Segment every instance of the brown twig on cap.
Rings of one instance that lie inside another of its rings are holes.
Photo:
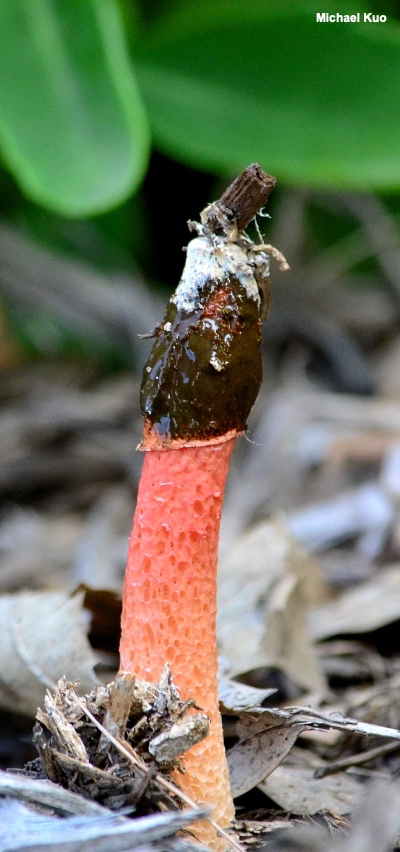
[[[258,212],[266,203],[276,184],[276,179],[263,171],[258,163],[253,163],[246,168],[230,185],[220,199],[207,207],[202,214],[202,222],[211,232],[226,231],[226,226],[235,227],[238,232],[242,232]]]

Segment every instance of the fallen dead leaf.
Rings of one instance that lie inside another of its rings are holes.
[[[300,815],[308,814],[312,815],[320,811],[327,810],[343,815],[351,813],[362,788],[360,784],[354,777],[343,772],[339,772],[322,779],[315,779],[313,769],[302,767],[280,765],[263,781],[258,785],[262,792],[269,796],[275,803],[289,812]]]
[[[277,690],[273,688],[262,689],[228,679],[220,676],[218,686],[219,699],[226,711],[231,711],[235,713],[250,709],[254,707],[259,707],[265,699],[276,693]]]
[[[286,575],[274,584],[266,606],[266,628],[260,644],[260,650],[264,653],[265,665],[281,669],[296,683],[308,690],[320,695],[324,693],[326,687],[323,675],[319,667],[315,649],[310,640],[307,627],[305,614],[307,609],[307,603],[304,593],[304,585],[293,573]]]
[[[381,569],[376,574],[374,578],[359,585],[355,588],[344,592],[334,601],[319,607],[310,614],[310,632],[314,640],[318,641],[335,635],[361,633],[368,632],[400,619],[400,565],[396,564],[387,568]]]
[[[307,690],[323,692],[323,679],[312,647],[308,637],[305,620],[307,606],[325,599],[327,595],[317,564],[301,550],[281,520],[257,525],[236,542],[232,554],[222,562],[219,577],[219,597],[218,636],[221,655],[230,661],[232,677],[260,667],[277,666]]]
[[[94,670],[96,659],[87,638],[87,617],[82,605],[83,593],[76,594],[71,597],[64,593],[40,592],[25,592],[0,597],[0,706],[11,711],[34,716],[38,707],[43,701],[46,688],[53,685],[62,676],[79,681],[79,692],[89,692],[98,682]]]
[[[395,842],[395,848],[399,848],[399,838],[395,839],[400,827],[400,793],[398,785],[380,780],[368,788],[360,800],[353,813],[350,831],[335,837],[335,833],[320,826],[301,826],[295,831],[291,828],[281,833],[268,847],[268,852],[318,852],[390,852]]]
[[[338,712],[324,713],[308,707],[295,707],[283,709],[273,708],[254,708],[234,714],[238,717],[230,720],[226,732],[237,741],[227,754],[232,791],[234,796],[239,796],[257,786],[277,768],[289,752],[300,734],[310,731],[327,731],[331,729],[369,736],[379,736],[400,740],[400,730],[344,717]],[[222,706],[221,710],[229,715],[235,712]]]
[[[232,793],[234,797],[242,795],[260,784],[282,761],[294,744],[298,736],[303,731],[303,726],[295,724],[282,724],[271,716],[259,716],[255,718],[242,718],[235,727],[235,732],[239,739],[238,743],[227,752],[227,756]]]

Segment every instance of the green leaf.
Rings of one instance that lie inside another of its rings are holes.
[[[190,4],[144,40],[139,58],[138,74],[158,148],[192,165],[225,174],[234,173],[252,161],[258,161],[269,171],[292,184],[370,189],[398,189],[400,184],[400,32],[396,23],[316,23],[316,3],[282,2],[261,0],[231,1],[215,0],[211,3]],[[348,2],[342,12],[351,14],[355,11]]]
[[[0,0],[0,143],[5,161],[26,194],[35,201],[65,215],[79,217],[107,210],[124,200],[138,185],[145,170],[148,152],[148,133],[145,115],[128,56],[117,5],[113,0]]]

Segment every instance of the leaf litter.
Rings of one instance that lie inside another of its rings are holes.
[[[341,671],[338,661],[360,659],[361,637],[398,620],[397,564],[389,565],[348,590],[337,591],[319,565],[320,557],[343,541],[343,523],[338,514],[337,532],[325,538],[317,560],[306,551],[314,551],[313,540],[292,534],[302,514],[291,512],[263,521],[241,535],[221,560],[219,630],[221,654],[226,668],[237,680],[222,677],[220,686],[233,791],[239,802],[237,832],[249,848],[272,842],[286,827],[292,837],[294,827],[325,813],[328,826],[351,813],[369,779],[391,777],[390,761],[396,766],[396,750],[380,751],[377,743],[394,744],[400,728],[400,713],[394,719],[398,665],[395,657],[380,657],[384,662],[378,673],[371,657],[365,660],[364,680],[372,682],[362,704],[354,700],[357,691],[350,677]],[[94,756],[87,748],[90,724],[82,711],[58,706],[67,682],[54,693],[45,692],[61,673],[69,680],[79,680],[79,695],[95,690],[102,698],[87,700],[111,733],[122,734],[106,707],[105,689],[100,683],[105,668],[115,665],[116,643],[110,645],[109,636],[118,637],[119,603],[110,591],[118,585],[118,573],[109,560],[109,592],[99,590],[94,574],[99,552],[97,529],[106,512],[104,547],[121,553],[118,536],[126,499],[121,486],[114,482],[88,500],[87,527],[72,500],[66,514],[70,532],[62,540],[66,544],[69,587],[93,576],[95,589],[71,593],[52,570],[39,580],[43,590],[2,595],[1,601],[3,648],[0,657],[0,701],[2,708],[32,715],[40,705],[35,737],[44,772],[64,792],[87,797],[115,817],[112,804],[124,810],[137,795],[134,824],[157,812],[162,816],[184,812],[188,828],[190,807],[181,812],[165,792],[149,795],[157,787],[154,778],[144,784],[141,770],[121,769],[121,758],[111,746],[101,752],[102,735],[92,733]],[[165,772],[159,756],[192,737],[193,725],[171,738],[171,714],[147,742],[147,766]],[[42,548],[43,529],[60,521],[38,502],[31,510],[19,509],[21,521],[30,521],[25,543]],[[342,682],[338,695],[333,694],[327,665],[329,647],[342,633],[341,648],[333,657]],[[239,804],[257,788],[265,803],[260,819],[239,819],[247,806]],[[19,542],[10,529],[10,512],[7,508],[3,555],[15,557]],[[149,840],[152,847],[184,842],[164,825],[157,839]],[[96,843],[92,814],[90,824],[70,827],[81,832],[78,843]],[[365,519],[345,531],[357,543],[365,533]],[[46,831],[51,832],[50,825],[62,811],[59,805],[46,814]],[[22,804],[23,796],[7,792],[4,801]],[[46,553],[47,569],[61,560],[58,554]],[[356,650],[352,649],[350,634],[356,635]],[[391,697],[391,712],[386,712],[388,693]],[[26,583],[26,568],[21,564],[21,576]],[[45,783],[30,775],[29,783]],[[87,640],[96,635],[94,650]],[[134,845],[143,841],[132,837],[128,842]],[[20,810],[15,819],[24,824]],[[365,752],[365,763],[356,761]],[[11,810],[5,819],[12,825]],[[54,847],[62,841],[53,836]],[[106,578],[107,560],[101,576]],[[118,819],[132,822],[125,814]]]
[[[252,417],[248,441],[239,442],[226,496],[221,547],[219,632],[222,661],[221,696],[229,763],[237,799],[236,834],[245,849],[329,852],[381,852],[399,847],[400,675],[398,576],[400,560],[399,463],[400,427],[400,349],[395,324],[397,306],[389,293],[377,288],[352,294],[336,277],[327,252],[318,268],[306,263],[301,284],[321,302],[313,317],[305,311],[293,273],[285,293],[277,292],[269,336],[284,353],[280,360],[267,357],[265,390]],[[109,743],[102,753],[105,736],[84,713],[88,695],[108,689],[117,669],[119,602],[128,536],[141,459],[132,452],[142,430],[137,405],[137,378],[133,372],[110,380],[94,367],[42,362],[3,372],[0,383],[2,457],[0,461],[0,590],[1,627],[0,682],[0,754],[4,768],[28,762],[21,748],[39,705],[42,709],[36,735],[43,758],[57,783],[30,774],[0,773],[1,825],[4,849],[112,849],[181,850],[196,847],[177,827],[189,831],[194,809],[158,793],[154,775],[143,784],[144,772],[131,768],[128,785],[135,779],[136,811],[109,807],[118,800],[128,759]],[[127,304],[128,293],[115,292],[86,274],[83,290],[74,268],[75,295],[90,296],[91,314],[106,336],[118,326],[104,305]],[[192,726],[172,738],[169,714],[147,740],[146,771],[163,776],[165,767],[155,760],[179,742],[190,742]],[[106,707],[91,699],[94,718],[113,736],[121,730]],[[76,680],[76,711],[60,706],[57,690]],[[309,366],[320,345],[329,371],[315,378]],[[333,334],[322,340],[317,321],[326,301]],[[363,340],[368,329],[368,357],[360,347],[334,347],[335,328],[341,332],[336,341]],[[36,282],[46,303],[46,282],[59,277],[50,274]],[[17,727],[16,713],[29,714],[25,729]],[[139,330],[154,327],[158,308]],[[52,790],[51,804],[44,802],[43,784]],[[81,821],[67,833],[69,818]],[[100,805],[92,797],[96,785],[100,791]],[[64,685],[45,692],[65,675]],[[105,298],[101,314],[97,294]],[[294,320],[298,342],[291,337]],[[76,311],[79,322],[88,313]],[[359,395],[368,385],[371,395]]]

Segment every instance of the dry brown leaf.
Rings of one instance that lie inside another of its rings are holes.
[[[313,770],[309,768],[281,765],[276,768],[272,774],[258,785],[262,792],[269,796],[275,803],[289,812],[301,815],[307,814],[312,815],[323,810],[329,810],[340,815],[349,814],[360,795],[361,785],[354,777],[343,772],[316,779]]]
[[[325,682],[317,661],[316,652],[310,641],[307,629],[305,614],[307,603],[304,598],[304,585],[293,574],[289,574],[280,579],[273,587],[266,607],[267,619],[265,632],[260,645],[260,649],[265,655],[265,664],[283,670],[292,680],[308,690],[321,695],[325,690]]]
[[[336,635],[368,632],[400,619],[400,565],[396,564],[387,568],[379,570],[375,577],[342,594],[339,598],[314,610],[310,616],[310,631],[313,638],[318,641]]]
[[[282,723],[270,716],[260,716],[256,718],[242,718],[236,727],[235,732],[240,741],[227,753],[230,780],[233,797],[237,797],[247,792],[257,786],[279,765],[290,750],[303,729],[302,725]]]
[[[256,707],[260,707],[264,700],[278,691],[273,688],[268,688],[262,689],[238,682],[236,682],[220,676],[218,686],[219,699],[226,711],[237,713]]]
[[[399,839],[395,837],[399,830],[400,820],[400,792],[398,786],[390,782],[380,780],[376,783],[372,784],[362,796],[352,816],[350,831],[336,833],[314,824],[306,826],[292,827],[279,835],[276,845],[274,839],[268,846],[268,852],[295,852],[390,852],[395,842],[395,849],[399,848]]]
[[[323,680],[306,631],[305,614],[308,604],[320,602],[327,595],[317,564],[302,551],[288,531],[283,521],[275,521],[259,524],[235,542],[234,551],[222,563],[219,576],[219,600],[218,633],[221,654],[230,661],[233,676],[264,666],[278,666],[300,685],[310,690],[323,691]]]
[[[94,670],[96,659],[87,638],[87,616],[82,606],[83,593],[70,597],[62,593],[40,592],[24,592],[0,597],[0,706],[11,711],[34,716],[38,707],[43,701],[46,689],[58,681],[59,677],[64,676],[73,681],[79,680],[79,691],[88,692],[98,683]]]
[[[227,756],[232,790],[234,796],[239,796],[257,786],[280,765],[294,744],[298,736],[306,731],[327,731],[331,729],[369,736],[380,736],[400,740],[400,731],[398,730],[343,717],[340,713],[324,713],[308,707],[295,707],[283,709],[254,707],[249,710],[236,714],[238,718],[231,721],[228,730],[229,735],[236,738],[237,742],[228,752]],[[230,713],[235,712],[222,706],[222,712]]]

